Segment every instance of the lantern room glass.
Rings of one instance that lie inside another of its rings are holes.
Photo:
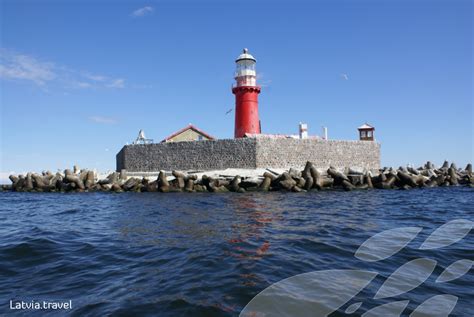
[[[236,73],[235,71],[236,86],[256,86],[256,64],[255,60],[247,59],[243,59],[236,62]]]
[[[255,73],[256,67],[256,62],[252,60],[248,59],[243,59],[245,60],[240,60],[237,62],[236,75],[238,76],[239,74],[244,75],[246,75],[250,73]]]

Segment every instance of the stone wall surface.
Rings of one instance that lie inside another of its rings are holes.
[[[380,144],[376,142],[364,141],[325,140],[315,139],[281,139],[259,138],[257,144],[257,167],[264,167],[283,168],[290,167],[303,168],[307,161],[311,161],[316,168],[327,168],[332,165],[337,168],[352,167],[357,167],[371,169],[376,169],[380,168]]]
[[[376,142],[364,141],[347,141],[308,139],[240,138],[242,139],[226,139],[202,141],[176,142],[140,145],[126,145],[117,155],[117,171],[124,169],[131,172],[152,172],[160,170],[216,170],[230,168],[241,168],[245,169],[262,168],[302,168],[307,161],[311,161],[317,168],[326,168],[331,165],[337,168],[350,167],[358,167],[370,169],[380,169],[380,144]]]
[[[161,170],[210,170],[231,168],[255,168],[256,164],[256,139],[222,139],[219,140],[187,141],[140,145],[128,145],[123,147],[121,151],[117,154],[117,171],[124,169],[133,172],[149,172]]]

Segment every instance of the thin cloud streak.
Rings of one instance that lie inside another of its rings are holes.
[[[57,75],[54,71],[54,64],[52,63],[42,62],[33,57],[21,54],[13,54],[7,50],[1,49],[0,52],[0,78],[3,78],[13,80],[25,80],[32,81],[36,84],[42,86],[47,82],[55,79]]]
[[[6,80],[32,83],[44,89],[53,86],[59,86],[60,88],[83,89],[96,89],[105,88],[120,89],[125,88],[125,79],[90,73],[90,72],[79,71],[50,62],[42,61],[35,57],[18,53],[12,50],[0,48],[0,79]]]
[[[147,6],[140,8],[132,12],[131,16],[134,17],[141,17],[152,14],[154,10],[154,8],[150,6]]]
[[[120,89],[125,87],[125,83],[124,79],[116,79],[114,80],[108,84],[107,83],[107,87],[112,88],[120,88]]]
[[[95,116],[91,116],[90,118],[89,116],[89,120],[95,123],[104,124],[114,124],[118,123],[118,119],[117,121],[116,119],[111,117]]]

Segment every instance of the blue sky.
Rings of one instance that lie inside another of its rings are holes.
[[[157,141],[191,122],[218,138],[232,138],[234,117],[226,112],[235,105],[231,89],[235,58],[245,46],[258,60],[259,83],[263,86],[260,96],[260,112],[263,133],[296,133],[299,121],[308,122],[310,134],[321,135],[321,126],[327,126],[332,139],[357,139],[357,126],[367,122],[376,127],[376,139],[382,143],[382,164],[396,166],[409,163],[420,164],[429,159],[440,165],[445,158],[463,165],[473,159],[472,29],[473,1],[337,1],[43,1],[1,0],[1,167],[2,173],[62,169],[74,165],[105,170],[115,168],[115,155],[125,143],[133,141],[140,129]]]

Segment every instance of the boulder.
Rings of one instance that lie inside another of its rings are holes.
[[[195,179],[191,177],[187,177],[185,182],[186,182],[184,190],[187,192],[192,192],[194,191],[194,187]]]
[[[472,175],[472,164],[470,163],[466,165],[465,171],[470,175]]]
[[[397,175],[403,185],[408,185],[411,187],[417,187],[417,183],[415,179],[410,175],[409,174],[402,171],[398,171]]]
[[[364,169],[362,168],[349,168],[348,171],[348,175],[359,175],[363,176],[364,174]]]
[[[180,189],[184,189],[185,185],[185,180],[186,176],[184,173],[177,171],[172,171],[172,175],[175,176],[176,180],[176,187]]]
[[[133,191],[137,189],[140,182],[140,180],[136,178],[133,177],[129,179],[122,185],[122,189],[125,191]]]
[[[431,179],[434,180],[437,184],[438,186],[442,186],[445,182],[446,180],[446,176],[441,174]]]
[[[112,184],[111,190],[115,192],[123,192],[123,191],[120,185],[116,183]]]
[[[364,177],[364,183],[367,184],[368,188],[371,189],[369,188],[374,188],[372,181],[372,178],[369,172],[367,172]]]
[[[355,186],[360,185],[364,183],[364,175],[358,174],[349,174],[348,177],[351,183]]]
[[[425,165],[425,169],[429,169],[430,170],[435,168],[434,164],[430,161],[427,161]]]
[[[236,175],[232,180],[229,185],[229,190],[235,192],[237,192],[238,191],[240,187],[239,184],[241,181],[241,177],[238,175]]]
[[[102,185],[101,186],[103,191],[109,191],[111,190],[113,185],[111,184],[104,184]]]
[[[289,191],[297,184],[295,180],[292,178],[288,172],[285,172],[281,174],[279,178],[278,185],[281,189],[284,189]]]
[[[34,186],[33,185],[33,180],[32,175],[31,173],[27,173],[26,178],[25,185],[24,183],[24,188],[28,191],[33,190]]]
[[[448,169],[449,167],[449,162],[445,160],[441,168],[442,169]]]
[[[159,172],[158,181],[158,185],[159,191],[164,192],[169,192],[170,188],[170,185],[167,179],[167,177],[165,171],[163,171],[163,170]]]
[[[19,181],[19,177],[15,175],[9,175],[9,178],[12,183],[12,187],[14,188],[18,182]]]
[[[290,191],[295,185],[296,187],[296,181],[291,178],[283,180],[280,180],[279,185],[280,188]]]
[[[310,167],[310,174],[313,180],[313,188],[320,190],[324,187],[323,181],[323,177],[322,176],[316,168],[312,165]]]
[[[156,181],[148,182],[146,186],[146,191],[149,192],[157,192],[158,190],[158,180],[154,180]]]
[[[78,189],[85,189],[84,183],[79,179],[79,177],[73,174],[69,174],[65,176],[64,179],[67,183],[72,183],[76,185],[74,187]]]
[[[322,178],[320,182],[321,184],[321,189],[326,188],[332,187],[334,184],[334,179],[330,178]]]
[[[292,186],[294,187],[290,190],[293,192],[301,192],[306,191],[301,188],[302,187],[296,186]]]
[[[334,180],[334,185],[342,185],[342,182],[345,181],[350,182],[349,178],[344,174],[340,172],[338,172],[334,167],[333,169],[332,167],[327,170],[328,175],[332,177]]]
[[[297,177],[299,178],[293,179],[295,180],[297,184],[296,186],[300,187],[298,188],[303,188],[305,187],[306,179],[302,177]]]
[[[34,184],[36,188],[40,188],[43,189],[46,185],[46,184],[43,179],[43,176],[41,176],[35,173],[31,175],[34,181]]]
[[[354,188],[355,190],[355,187],[351,182],[346,180],[342,180],[341,184],[344,190],[349,191],[353,190]]]
[[[272,181],[272,177],[265,175],[266,173],[264,174],[264,178],[261,184],[260,185],[260,189],[263,191],[268,191],[270,188]]]
[[[303,172],[302,170],[302,175],[308,175],[310,172],[310,170],[313,165],[310,161],[307,161],[305,165]]]
[[[407,168],[408,172],[410,172],[410,173],[415,175],[419,175],[419,171],[410,166],[408,167]]]
[[[362,189],[360,190],[369,189],[368,184],[361,184],[355,187],[358,189]]]
[[[86,189],[88,189],[93,187],[95,183],[95,173],[92,171],[88,171],[86,175],[86,178],[84,184]]]
[[[313,188],[314,184],[314,180],[310,172],[308,172],[303,175],[303,176],[305,180],[304,188],[305,190],[309,190]]]
[[[451,166],[448,170],[449,180],[450,185],[458,185],[459,183],[458,177],[456,173],[456,170],[452,167]]]
[[[288,172],[289,175],[293,178],[297,178],[301,177],[301,172],[293,168],[290,168]]]
[[[205,186],[201,184],[195,184],[194,186],[194,190],[197,192],[206,192],[208,191],[206,187],[207,186]]]

